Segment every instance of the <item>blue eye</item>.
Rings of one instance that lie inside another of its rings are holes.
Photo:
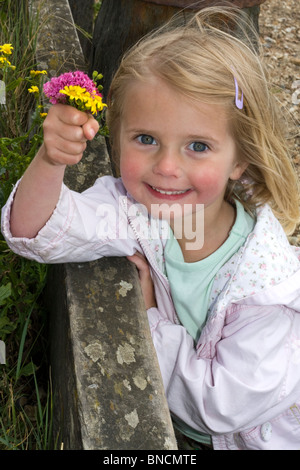
[[[207,150],[208,150],[208,146],[205,144],[201,142],[193,142],[187,147],[191,150],[195,152],[203,152]]]
[[[155,139],[150,135],[142,134],[137,137],[138,142],[145,145],[155,145],[156,143]]]

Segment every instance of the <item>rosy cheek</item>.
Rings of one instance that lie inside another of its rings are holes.
[[[200,172],[202,173],[195,178],[194,177],[192,182],[194,187],[199,188],[200,191],[212,193],[214,192],[218,192],[222,186],[224,182],[220,173],[211,170],[211,171]]]
[[[227,187],[227,181],[222,170],[218,171],[215,169],[211,168],[206,171],[201,171],[201,174],[198,174],[196,178],[194,176],[192,183],[194,187],[198,193],[198,198],[199,203],[206,204],[220,197],[224,196],[226,185]]]
[[[122,177],[128,177],[136,172],[137,168],[132,159],[128,158],[125,156],[121,156],[120,163],[120,169]]]
[[[137,159],[124,157],[126,158],[121,158],[120,163],[120,170],[123,183],[126,188],[132,195],[135,190],[137,183],[140,182],[142,173],[141,170],[140,165],[137,164]]]

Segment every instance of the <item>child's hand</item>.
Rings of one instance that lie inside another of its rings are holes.
[[[127,259],[135,264],[138,270],[140,282],[146,309],[147,310],[152,307],[157,307],[155,295],[153,282],[152,280],[148,263],[144,256],[141,253],[137,252],[131,256],[127,256]]]
[[[78,163],[81,159],[86,146],[86,141],[93,139],[99,128],[99,125],[93,116],[67,105],[58,104],[52,106],[49,111],[47,117],[44,122],[44,146],[46,151],[44,157],[48,162],[54,165],[72,165]]]
[[[58,104],[52,106],[44,123],[44,142],[23,176],[15,196],[11,214],[11,232],[13,236],[33,238],[45,224],[53,212],[58,202],[66,166],[78,163],[86,147],[86,139],[92,139],[98,130],[99,126],[97,122],[92,116],[67,105]]]

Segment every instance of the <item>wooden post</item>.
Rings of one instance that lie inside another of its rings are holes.
[[[90,71],[96,70],[102,73],[104,77],[102,82],[104,98],[106,97],[113,74],[117,69],[121,58],[127,49],[135,43],[143,36],[152,30],[158,27],[170,19],[173,15],[179,11],[179,8],[169,6],[155,5],[139,0],[103,0],[97,19],[95,24],[90,62],[91,66]]]
[[[220,1],[210,0],[203,0],[198,2],[199,6],[195,0],[103,0],[95,25],[94,30],[92,47],[90,59],[90,73],[94,70],[101,72],[104,76],[102,84],[104,88],[103,93],[105,98],[107,94],[113,74],[117,69],[124,52],[146,34],[162,25],[170,19],[173,15],[178,14],[178,19],[184,23],[188,17],[195,13],[195,10],[215,4],[220,5]],[[266,0],[231,0],[232,4],[245,9],[258,29],[258,23],[259,5]]]
[[[93,10],[94,0],[68,0],[71,10],[74,22],[77,29],[77,33],[80,41],[82,50],[85,58],[89,55],[90,51],[91,43],[89,39],[79,30],[81,29],[92,36],[93,30]]]
[[[194,10],[198,10],[202,8],[215,5],[220,5],[221,4],[220,0],[162,0],[142,0],[142,1],[161,5],[172,6],[176,6],[180,8],[186,8]],[[240,8],[247,8],[255,6],[264,3],[265,0],[226,0],[226,4],[231,4]]]

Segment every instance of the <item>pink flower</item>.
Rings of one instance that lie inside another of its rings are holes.
[[[92,80],[84,73],[80,71],[73,72],[69,72],[53,78],[44,85],[43,90],[45,94],[49,99],[50,103],[55,104],[59,103],[66,104],[68,98],[63,94],[59,92],[67,86],[78,86],[86,89],[91,95],[95,95],[102,96],[93,80]]]

